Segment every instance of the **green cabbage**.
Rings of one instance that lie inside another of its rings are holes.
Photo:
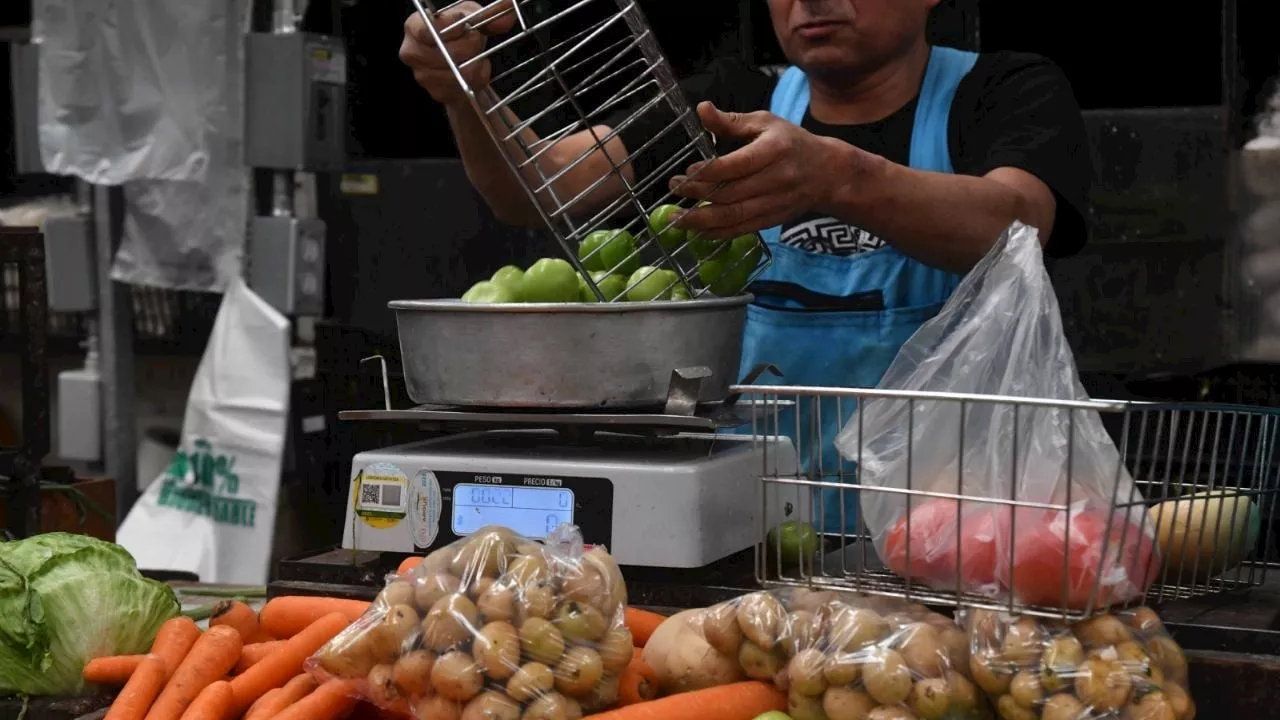
[[[141,576],[131,555],[120,546],[86,536],[64,533],[49,533],[18,541],[0,543],[0,694],[73,695],[83,691],[82,671],[85,663],[98,656],[146,653],[159,627],[181,610],[172,588]]]

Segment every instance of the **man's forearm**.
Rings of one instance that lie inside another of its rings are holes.
[[[840,147],[833,146],[833,186],[837,187],[829,207],[821,208],[835,217],[878,235],[907,255],[929,265],[961,273],[966,272],[980,260],[1013,221],[1019,220],[1040,229],[1043,242],[1053,218],[1032,205],[1020,191],[996,179],[922,171],[899,165],[841,142]]]
[[[468,178],[500,220],[508,224],[532,226],[540,222],[540,215],[516,174],[491,136],[479,114],[469,105],[449,106],[446,111]]]

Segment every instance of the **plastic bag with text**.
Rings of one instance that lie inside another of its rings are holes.
[[[307,669],[321,679],[337,678],[350,681],[364,699],[386,710],[410,714],[419,720],[466,717],[575,718],[609,706],[616,700],[620,673],[633,658],[633,639],[624,624],[626,590],[618,565],[602,547],[585,549],[578,529],[564,524],[543,542],[526,539],[505,528],[490,526],[429,554],[421,564],[401,575],[394,575],[366,613],[308,660]]]
[[[1095,408],[894,397],[865,400],[834,442],[845,459],[859,463],[862,513],[881,559],[895,573],[937,589],[1013,598],[1024,604],[1084,609],[1126,601],[1141,595],[1159,570],[1151,527],[1132,479]],[[1044,264],[1036,230],[1016,222],[963,280],[937,316],[922,325],[902,349],[882,379],[878,389],[954,393],[1087,402],[1063,328],[1057,299]],[[905,489],[962,496],[964,500],[904,494]],[[1065,510],[1010,505],[1012,500],[1069,508]]]
[[[1151,608],[1141,607],[1135,610],[1101,615],[1072,624],[1002,614],[984,610],[963,610],[957,617],[969,636],[971,677],[995,705],[1000,717],[1012,720],[1135,720],[1140,719],[1193,720],[1197,710],[1188,690],[1188,664],[1186,656]]]
[[[796,587],[751,593],[708,608],[687,611],[667,619],[650,638],[643,651],[643,661],[654,670],[660,690],[669,695],[751,679],[770,682],[787,695],[788,713],[793,720],[850,720],[856,718],[901,718],[975,720],[991,717],[988,705],[969,675],[969,637],[950,618],[899,599]]]

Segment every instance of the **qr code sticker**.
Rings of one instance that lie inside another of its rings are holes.
[[[364,504],[372,503],[376,504],[380,502],[382,485],[366,485],[361,488],[361,503]]]

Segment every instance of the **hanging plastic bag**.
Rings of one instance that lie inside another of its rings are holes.
[[[168,469],[150,485],[134,506],[117,533],[117,542],[131,552],[141,568],[195,572],[203,582],[261,585],[268,579],[288,415],[291,374],[288,320],[245,286],[243,281],[235,280],[226,292],[189,395],[182,431],[182,445]]]
[[[627,590],[616,562],[602,547],[584,548],[579,529],[564,524],[543,542],[521,537],[505,527],[490,526],[429,554],[421,564],[401,575],[394,575],[366,613],[308,660],[307,669],[322,680],[342,679],[361,697],[382,708],[424,720],[444,718],[575,718],[611,705],[617,699],[619,676],[633,657],[633,640],[623,621]]]
[[[1020,603],[1078,608],[1103,606],[1140,596],[1158,571],[1152,529],[1138,493],[1097,411],[1086,405],[1072,409],[993,402],[888,398],[866,400],[834,441],[846,459],[859,461],[862,512],[880,557],[894,572],[939,589],[1003,596],[1009,591]],[[1063,330],[1058,303],[1043,261],[1037,230],[1016,222],[965,278],[937,316],[923,325],[902,349],[880,383],[881,389],[959,393],[1088,402]],[[874,487],[962,495],[965,501],[892,492],[875,492]],[[967,498],[1028,502],[1071,508],[1067,511],[975,501]]]

